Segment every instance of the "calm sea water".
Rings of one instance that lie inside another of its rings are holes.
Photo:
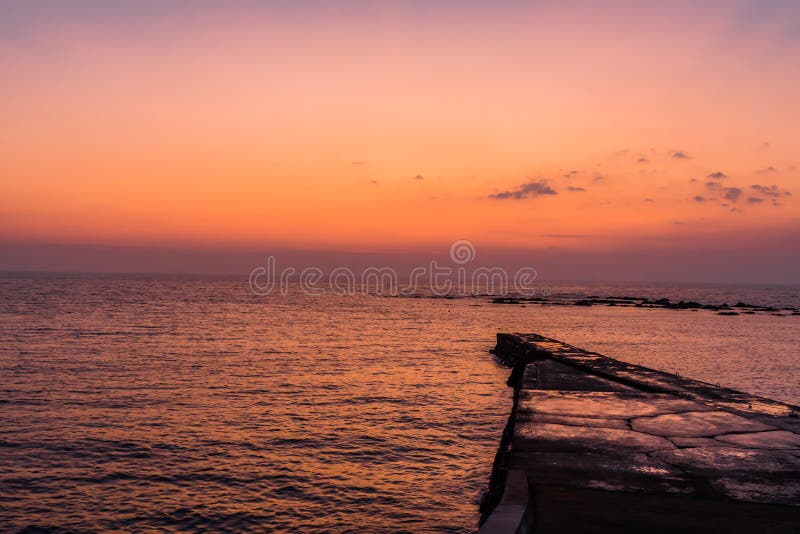
[[[246,531],[475,532],[478,504],[511,404],[506,370],[488,355],[497,331],[537,332],[617,358],[800,404],[800,318],[765,315],[720,316],[713,313],[634,308],[492,305],[483,301],[368,297],[252,296],[244,280],[200,277],[38,276],[8,275],[0,279],[0,532],[33,527],[79,531]],[[651,286],[616,284],[560,284],[554,290],[575,295],[663,296],[713,303],[743,301],[765,305],[798,306],[798,287]]]

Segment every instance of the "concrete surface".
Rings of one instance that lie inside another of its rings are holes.
[[[626,363],[533,334],[499,334],[494,354],[514,369],[508,384],[515,388],[514,407],[495,462],[492,480],[483,508],[481,533],[522,532],[769,532],[800,532],[800,422],[797,407]]]

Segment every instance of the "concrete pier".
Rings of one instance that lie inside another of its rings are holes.
[[[496,457],[488,493],[482,507],[481,533],[548,532],[800,532],[800,408],[790,405],[623,362],[533,334],[498,334],[494,354],[513,369],[508,384],[515,389],[513,409]]]

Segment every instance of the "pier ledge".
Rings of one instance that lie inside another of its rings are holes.
[[[482,505],[480,534],[546,532],[800,532],[800,411],[798,407],[623,362],[534,334],[500,334],[493,354],[512,369],[508,384],[514,388],[514,404],[495,459],[488,490]]]

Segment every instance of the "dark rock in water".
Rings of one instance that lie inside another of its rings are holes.
[[[518,299],[511,297],[496,297],[498,298],[493,298],[491,302],[497,304],[520,304],[520,301]]]
[[[786,316],[790,315],[800,315],[800,310],[795,307],[778,308],[749,304],[738,300],[733,307],[726,303],[716,304],[705,304],[695,301],[672,301],[668,298],[651,299],[642,297],[615,297],[611,296],[603,297],[594,295],[580,298],[574,301],[560,297],[545,298],[541,297],[528,297],[519,295],[511,296],[501,296],[485,294],[474,294],[473,298],[488,298],[492,304],[515,304],[532,303],[544,305],[589,307],[597,305],[604,305],[616,307],[657,308],[697,311],[702,310],[717,312],[721,315],[755,314],[761,312],[772,312],[776,315]]]
[[[630,305],[634,303],[619,299],[609,298],[605,298],[603,299],[591,299],[592,303],[595,304],[618,305]]]

